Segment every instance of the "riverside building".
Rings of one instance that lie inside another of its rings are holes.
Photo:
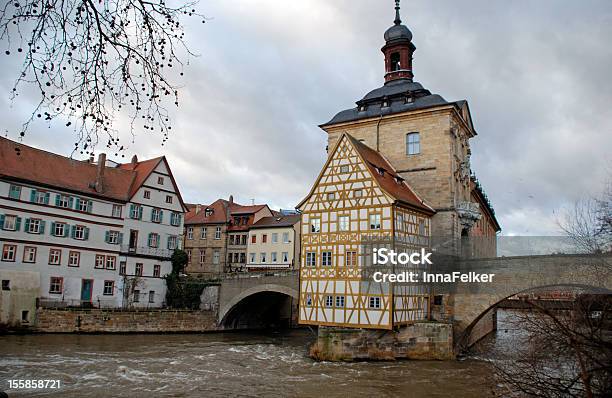
[[[31,296],[39,300],[41,305],[99,307],[160,307],[164,304],[166,287],[163,277],[171,271],[170,256],[179,245],[184,213],[186,209],[166,158],[162,157],[141,161],[134,156],[130,163],[120,164],[107,160],[103,153],[96,160],[79,161],[25,145],[0,137],[0,278],[2,282],[2,309],[7,317],[19,317],[22,322],[29,322],[33,312]]]

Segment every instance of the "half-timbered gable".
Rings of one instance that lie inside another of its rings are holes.
[[[363,276],[363,269],[370,256],[371,247],[363,243],[372,241],[393,243],[397,240],[410,250],[427,245],[430,227],[428,218],[434,213],[410,188],[381,155],[345,133],[337,142],[310,193],[298,206],[302,213],[302,251],[300,317],[300,323],[335,326],[389,329],[395,324],[424,318],[428,315],[424,292],[414,288],[393,287],[387,283],[374,283]]]

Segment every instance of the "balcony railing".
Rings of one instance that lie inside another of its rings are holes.
[[[131,247],[128,245],[121,245],[120,247],[121,253],[130,254],[134,254],[150,256],[164,258],[170,258],[174,250],[157,248],[147,247]]]

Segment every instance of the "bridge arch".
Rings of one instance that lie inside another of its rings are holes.
[[[266,300],[272,305],[278,305],[280,300],[289,300],[285,303],[279,304],[289,305],[289,311],[294,311],[293,308],[297,306],[299,296],[299,292],[295,288],[278,284],[270,283],[265,283],[250,287],[244,290],[232,297],[220,308],[218,317],[219,325],[225,327],[232,320],[232,316],[237,316],[241,310],[240,306],[248,306],[250,300],[260,303]]]
[[[477,336],[475,339],[472,334],[475,327],[486,316],[500,304],[505,300],[521,294],[531,293],[541,291],[552,288],[576,289],[589,293],[608,294],[612,294],[612,290],[605,287],[575,283],[557,283],[553,284],[538,286],[532,286],[510,294],[507,292],[497,297],[493,296],[491,301],[483,305],[478,315],[469,320],[464,320],[466,327],[462,329],[456,339],[455,346],[458,353],[468,348],[483,336]]]

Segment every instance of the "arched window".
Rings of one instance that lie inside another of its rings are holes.
[[[417,132],[411,132],[406,135],[406,154],[408,155],[412,155],[419,154],[420,152],[420,134]]]
[[[397,71],[401,69],[400,60],[400,53],[396,52],[395,52],[391,54],[391,60],[390,58],[391,64],[391,71]]]

